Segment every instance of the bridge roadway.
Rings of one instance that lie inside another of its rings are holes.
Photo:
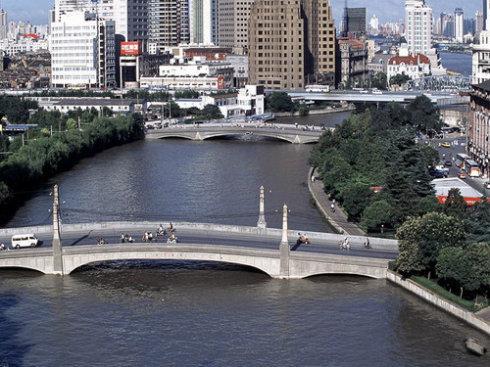
[[[283,124],[244,122],[244,123],[205,124],[193,125],[171,125],[165,128],[148,130],[146,133],[146,139],[182,138],[196,141],[200,141],[216,137],[254,135],[282,140],[295,144],[301,144],[316,143],[324,131],[319,127],[308,127]]]
[[[279,243],[281,239],[281,230],[250,227],[187,223],[176,223],[179,244],[167,244],[162,237],[157,237],[155,244],[141,243],[141,233],[157,228],[158,224],[149,222],[139,223],[119,222],[112,223],[64,225],[62,236],[63,248],[63,274],[68,274],[80,266],[93,262],[113,260],[165,259],[217,261],[241,264],[254,267],[263,271],[272,277],[285,278],[300,278],[317,274],[339,273],[364,275],[375,278],[382,278],[386,276],[387,262],[395,258],[397,254],[396,241],[370,238],[372,249],[364,249],[364,237],[350,236],[351,250],[339,250],[338,242],[344,236],[334,234],[311,232],[307,234],[312,244],[296,246],[297,231],[288,231],[288,238],[290,251],[288,256],[289,270],[287,274],[280,274],[280,264]],[[0,252],[0,267],[25,267],[47,273],[53,273],[53,251],[51,247],[50,226],[32,228],[14,228],[0,230],[0,241],[9,244],[12,233],[36,233],[43,242],[40,247]],[[127,233],[134,237],[137,243],[120,243],[120,233]],[[95,245],[99,237],[104,237],[110,244],[99,246]]]

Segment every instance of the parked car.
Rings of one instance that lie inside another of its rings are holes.
[[[444,163],[445,166],[447,167],[451,167],[452,165],[452,161],[450,160],[446,160]]]
[[[461,179],[466,179],[467,175],[466,173],[461,173],[457,176]]]
[[[490,189],[490,182],[485,182],[484,185],[485,189]]]

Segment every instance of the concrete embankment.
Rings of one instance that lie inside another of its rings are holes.
[[[476,314],[466,310],[453,303],[409,279],[405,279],[396,273],[388,269],[387,274],[387,279],[397,285],[415,294],[430,303],[443,310],[464,321],[487,334],[490,335],[490,324],[489,320],[484,319]]]

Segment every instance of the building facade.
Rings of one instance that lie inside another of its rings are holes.
[[[479,44],[473,44],[472,51],[472,84],[479,84],[485,81],[490,79],[490,31],[481,31],[479,38]]]
[[[454,13],[455,17],[455,34],[454,34],[456,42],[460,42],[461,43],[463,42],[464,30],[464,14],[462,9],[460,8],[456,8]]]
[[[418,53],[427,54],[432,46],[432,9],[425,4],[425,0],[405,0],[405,37],[407,41],[410,53]]]
[[[52,86],[57,87],[75,86],[92,87],[112,87],[116,85],[115,68],[115,25],[113,21],[97,20],[94,15],[83,11],[74,11],[61,15],[61,21],[51,23]]]
[[[334,85],[335,79],[335,29],[329,0],[310,1],[290,0],[256,0],[252,7],[249,22],[249,83],[264,85],[266,89],[294,89],[303,88],[308,83]]]
[[[218,0],[189,0],[189,17],[190,39],[191,43],[208,45],[217,43],[218,25]]]
[[[387,69],[387,79],[389,82],[392,77],[398,74],[405,75],[409,77],[413,80],[427,76],[431,74],[431,63],[428,57],[424,55],[420,54],[415,55],[395,56],[391,58],[388,62]]]
[[[153,54],[161,53],[166,46],[175,46],[181,43],[188,43],[190,38],[189,21],[189,4],[187,0],[148,0],[148,25],[149,29],[148,34],[148,51]]]
[[[350,85],[352,87],[364,85],[367,80],[369,71],[368,70],[368,51],[363,42],[355,39],[339,39],[338,46],[340,61],[340,68],[339,85],[344,88]]]
[[[245,0],[241,1],[231,0],[218,0],[218,30],[217,45],[225,47],[230,47],[234,48],[234,53],[239,54],[248,54],[248,24],[251,8],[255,0]]]
[[[472,159],[479,163],[483,174],[489,176],[490,142],[490,81],[486,81],[473,86],[473,88],[470,99],[470,120],[466,131],[468,139],[468,153],[471,155]]]
[[[346,8],[346,16],[344,19],[347,35],[354,35],[357,39],[366,35],[366,8]]]

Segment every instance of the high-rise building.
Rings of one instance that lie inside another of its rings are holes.
[[[461,43],[463,42],[463,38],[464,32],[463,34],[464,26],[464,14],[462,9],[460,8],[456,8],[454,13],[455,17],[455,37],[456,41]]]
[[[366,32],[366,8],[345,8],[346,16],[344,16],[344,23],[345,21],[344,27],[347,32],[345,36],[352,35],[357,38],[362,37],[360,36],[365,36]]]
[[[247,53],[248,47],[248,23],[250,15],[250,10],[255,0],[243,0],[239,1],[233,0],[218,0],[218,30],[217,45],[225,47],[230,47],[235,48],[237,53]]]
[[[115,26],[114,21],[96,19],[96,15],[83,11],[71,11],[61,15],[59,21],[51,23],[51,45],[52,85],[56,87],[76,86],[91,87],[111,87],[116,85],[115,72]]]
[[[0,9],[0,39],[6,39],[7,37],[7,13],[2,9]]]
[[[335,81],[335,27],[329,0],[256,0],[252,7],[249,22],[249,84],[263,84],[266,88],[275,89],[288,89],[303,88],[308,83],[333,85]]]
[[[427,54],[431,48],[432,38],[432,9],[426,5],[424,0],[405,0],[405,23],[406,27],[405,32],[405,37],[407,41],[410,53],[414,54],[418,53]]]
[[[217,14],[218,6],[218,0],[189,0],[189,16],[190,38],[190,43],[205,44],[216,44],[217,40],[218,24],[218,18]]]
[[[187,0],[148,0],[148,19],[149,33],[148,40],[151,53],[160,52],[167,46],[175,46],[181,43],[189,43],[189,9]]]
[[[88,0],[55,0],[55,9],[54,20],[59,22],[61,15],[74,11],[88,11],[97,15],[98,19],[109,20],[113,20],[115,23],[116,34],[123,36],[125,41],[140,41],[144,44],[148,38],[148,12],[147,5],[149,0],[100,0],[96,1]]]
[[[480,11],[476,11],[475,16],[475,37],[479,37],[480,32],[483,30],[484,21],[483,20],[483,12]]]
[[[490,30],[490,0],[483,0],[483,30]]]
[[[369,33],[373,35],[377,35],[379,32],[379,21],[376,15],[375,16],[374,13],[369,22]]]

